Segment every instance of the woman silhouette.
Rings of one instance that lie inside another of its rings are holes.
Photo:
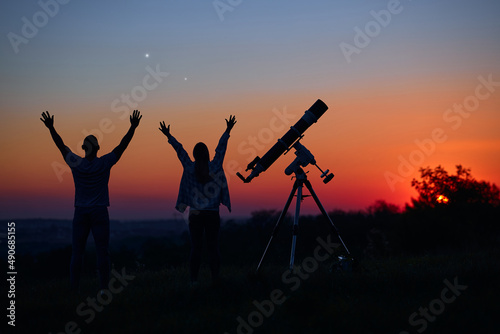
[[[227,127],[220,139],[216,149],[214,159],[210,161],[209,151],[206,145],[200,142],[195,145],[193,151],[194,163],[189,157],[183,147],[170,133],[170,125],[165,126],[165,122],[160,122],[160,131],[168,138],[168,142],[172,145],[183,167],[183,171],[176,206],[177,211],[184,212],[189,205],[189,228],[191,240],[190,267],[191,281],[194,285],[198,284],[198,275],[201,262],[203,234],[205,234],[212,277],[214,283],[218,281],[220,266],[220,256],[218,246],[218,237],[220,226],[219,206],[222,202],[231,212],[231,206],[227,182],[223,168],[223,162],[230,133],[236,121],[232,114],[226,122]]]

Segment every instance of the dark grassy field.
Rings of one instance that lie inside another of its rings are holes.
[[[187,266],[190,244],[187,232],[180,235],[135,236],[111,242],[111,258],[114,268],[110,288],[103,296],[98,294],[94,247],[88,244],[81,287],[78,293],[69,291],[69,264],[71,249],[70,245],[49,251],[16,256],[16,333],[233,333],[498,333],[500,308],[500,243],[499,208],[460,210],[456,208],[391,212],[382,209],[370,213],[356,212],[352,213],[334,212],[330,214],[356,261],[352,270],[338,270],[334,264],[345,250],[325,241],[338,242],[335,231],[321,216],[301,216],[294,272],[288,270],[291,235],[291,218],[286,219],[274,242],[259,275],[254,274],[256,267],[273,229],[279,213],[275,211],[256,211],[246,223],[223,222],[220,234],[220,248],[222,257],[221,282],[213,286],[204,258],[199,286],[190,286]],[[20,224],[19,238],[23,230]]]
[[[87,298],[96,298],[96,277],[87,274],[79,294],[68,292],[67,277],[35,280],[18,280],[17,310],[17,333],[259,333],[400,333],[406,331],[410,333],[497,333],[500,328],[499,319],[500,271],[498,250],[446,253],[412,257],[386,257],[382,259],[361,261],[353,272],[330,271],[332,261],[326,260],[315,269],[310,264],[310,273],[302,278],[287,273],[287,258],[280,264],[265,265],[260,276],[253,275],[255,263],[224,267],[222,271],[223,280],[218,286],[212,286],[208,272],[203,270],[200,285],[194,288],[188,284],[188,272],[185,266],[170,269],[148,270],[124,269],[130,277],[121,291],[111,295],[99,311],[92,311]],[[460,287],[454,294],[451,290],[443,291],[447,286],[445,280]],[[412,324],[408,318],[416,311]],[[420,313],[423,308],[430,309],[426,314]],[[79,315],[76,308],[83,302]],[[304,259],[298,259],[300,265]]]

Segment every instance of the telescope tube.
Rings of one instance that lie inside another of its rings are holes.
[[[328,107],[324,102],[318,99],[304,114],[290,129],[284,136],[280,138],[274,146],[260,159],[251,173],[246,179],[245,182],[250,182],[253,178],[258,176],[262,172],[268,169],[291,145],[313,124],[325,113]]]

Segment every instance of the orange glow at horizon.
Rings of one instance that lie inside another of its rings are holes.
[[[357,97],[349,90],[333,93],[325,91],[277,95],[273,98],[264,94],[257,99],[249,94],[236,95],[221,101],[203,101],[184,104],[185,100],[172,101],[166,109],[160,99],[154,103],[148,100],[148,107],[140,107],[143,117],[132,141],[119,162],[112,169],[109,186],[112,207],[128,210],[134,197],[136,210],[145,207],[159,216],[170,215],[173,210],[182,172],[182,168],[172,148],[158,129],[160,120],[170,124],[172,133],[184,146],[190,157],[195,143],[202,141],[208,145],[212,158],[219,138],[225,128],[225,119],[231,114],[237,115],[237,123],[231,134],[224,164],[234,212],[244,214],[264,208],[281,210],[294,182],[282,172],[295,158],[293,151],[281,157],[265,172],[248,184],[244,184],[234,175],[238,171],[247,176],[246,165],[257,155],[262,157],[317,98],[321,98],[329,107],[328,111],[306,131],[301,143],[311,151],[322,170],[328,169],[336,175],[328,185],[323,184],[318,169],[308,165],[309,179],[327,211],[336,209],[362,210],[380,199],[403,207],[416,193],[410,186],[411,179],[419,177],[419,167],[441,165],[451,172],[457,163],[471,168],[474,177],[500,184],[500,177],[495,166],[500,166],[500,142],[494,133],[494,122],[499,120],[494,108],[500,104],[500,95],[495,95],[483,103],[481,110],[464,120],[460,130],[460,136],[441,118],[445,109],[453,103],[454,94],[447,96],[419,86],[412,89],[427,95],[396,94],[389,102],[380,86]],[[23,195],[30,198],[67,196],[70,204],[74,193],[71,173],[62,169],[56,173],[54,167],[66,167],[48,132],[39,119],[41,111],[29,113],[31,117],[12,115],[9,125],[1,125],[5,139],[0,145],[7,162],[0,177],[4,193]],[[55,115],[55,127],[67,145],[77,153],[81,154],[79,147],[86,133],[93,132],[100,140],[101,154],[109,153],[119,142],[129,127],[128,118],[123,119],[105,107],[100,112],[74,108],[71,113],[57,108],[48,111]],[[408,162],[416,157],[420,159],[391,189],[383,175],[388,171],[398,176],[402,158]],[[425,142],[436,127],[442,128],[447,139],[442,143],[429,144],[430,155],[423,151],[414,141]],[[319,213],[311,199],[304,207],[305,212]],[[111,120],[107,128],[99,127],[102,119]],[[422,100],[434,100],[433,107],[426,105]],[[478,134],[475,129],[480,126],[483,130]],[[18,128],[22,128],[28,133],[19,133]]]

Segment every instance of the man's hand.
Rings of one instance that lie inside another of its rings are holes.
[[[46,112],[42,113],[42,117],[40,119],[50,131],[51,136],[54,142],[61,153],[64,159],[65,159],[68,152],[71,152],[69,148],[65,146],[65,145],[62,139],[57,132],[54,127],[54,118],[53,114],[52,117],[47,110]]]
[[[168,138],[172,137],[171,136],[170,131],[170,124],[167,126],[165,126],[165,122],[163,120],[163,124],[162,122],[160,122],[160,126],[159,130]]]
[[[54,118],[53,114],[51,117],[48,111],[42,113],[42,118],[39,119],[44,123],[46,127],[50,129],[54,127]]]
[[[131,125],[133,128],[137,128],[139,124],[142,117],[142,116],[138,110],[134,110],[132,115],[130,117],[130,121]]]
[[[135,132],[135,130],[138,126],[142,117],[142,116],[138,110],[134,110],[132,115],[130,117],[130,121],[131,125],[128,131],[123,138],[120,143],[113,151],[115,154],[118,160],[120,159],[125,150],[128,146]]]
[[[229,120],[226,119],[226,126],[227,124],[226,132],[229,133],[232,129],[234,126],[236,122],[235,116],[230,115]]]

